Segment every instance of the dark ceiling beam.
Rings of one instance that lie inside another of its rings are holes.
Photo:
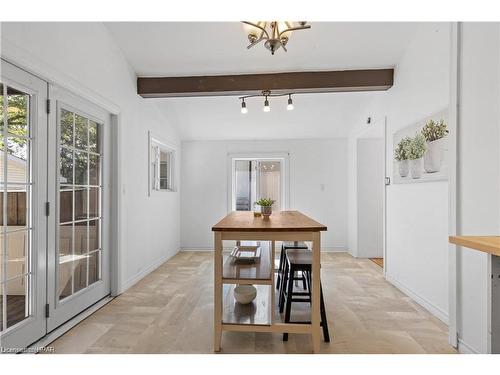
[[[145,98],[190,97],[201,96],[238,96],[258,94],[263,90],[270,90],[274,93],[287,92],[308,93],[368,91],[381,91],[389,89],[393,84],[394,69],[353,70],[333,71],[298,72],[255,74],[198,76],[168,77],[137,77],[137,90],[139,95]]]

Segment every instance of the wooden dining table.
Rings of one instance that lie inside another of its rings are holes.
[[[211,228],[214,234],[214,351],[221,351],[222,331],[289,333],[310,334],[312,338],[312,352],[319,353],[321,330],[320,325],[320,275],[321,253],[321,232],[327,230],[326,226],[297,211],[287,211],[273,212],[269,218],[257,217],[250,211],[234,211],[228,215]],[[304,241],[312,243],[312,257],[311,318],[310,323],[284,323],[276,313],[275,298],[275,241]],[[260,261],[254,265],[242,265],[234,264],[229,256],[223,257],[223,241],[269,241],[271,245],[268,249],[263,248]],[[257,298],[249,307],[235,303],[233,293],[234,285],[249,284],[258,287]]]

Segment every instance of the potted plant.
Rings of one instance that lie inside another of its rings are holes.
[[[272,206],[275,202],[275,201],[269,198],[263,198],[254,203],[258,204],[257,205],[261,206],[261,212],[264,219],[268,219],[269,217],[272,213]]]
[[[410,174],[413,179],[421,178],[422,172],[423,157],[425,153],[426,149],[426,141],[424,137],[421,133],[417,133],[411,140],[408,149],[408,157],[410,161]]]
[[[431,119],[423,128],[421,132],[427,142],[427,151],[424,156],[424,168],[427,173],[431,173],[438,172],[440,169],[443,157],[443,149],[441,140],[449,133],[446,123],[441,119],[439,123]]]
[[[406,177],[409,171],[408,152],[409,145],[411,142],[411,137],[404,137],[397,145],[395,149],[395,160],[399,162],[399,173],[401,177]]]

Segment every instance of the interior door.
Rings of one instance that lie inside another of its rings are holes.
[[[247,158],[243,159],[233,159],[232,166],[232,187],[232,210],[239,211],[252,211],[254,202],[262,198],[270,198],[274,200],[273,211],[279,211],[284,209],[283,199],[284,195],[284,161],[281,159],[254,159]]]
[[[49,121],[49,193],[49,201],[53,209],[49,218],[48,257],[48,293],[49,315],[47,323],[48,332],[54,329],[110,293],[110,255],[109,236],[110,148],[109,113],[57,87],[51,87],[50,96],[54,104]]]
[[[46,82],[6,62],[1,59],[0,94],[0,220],[1,224],[0,245],[0,344],[2,348],[24,348],[41,338],[46,332],[45,306],[46,300],[46,228],[47,222],[45,214],[47,166],[47,120],[46,105],[48,86]]]

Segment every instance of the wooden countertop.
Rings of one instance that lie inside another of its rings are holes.
[[[327,227],[319,223],[305,215],[297,211],[287,211],[273,212],[268,221],[262,217],[254,217],[253,211],[233,211],[214,226],[212,227],[212,231],[226,231],[249,232],[302,232],[309,232],[326,231]]]
[[[500,256],[500,236],[449,236],[449,242],[461,246],[466,247],[498,256]]]

